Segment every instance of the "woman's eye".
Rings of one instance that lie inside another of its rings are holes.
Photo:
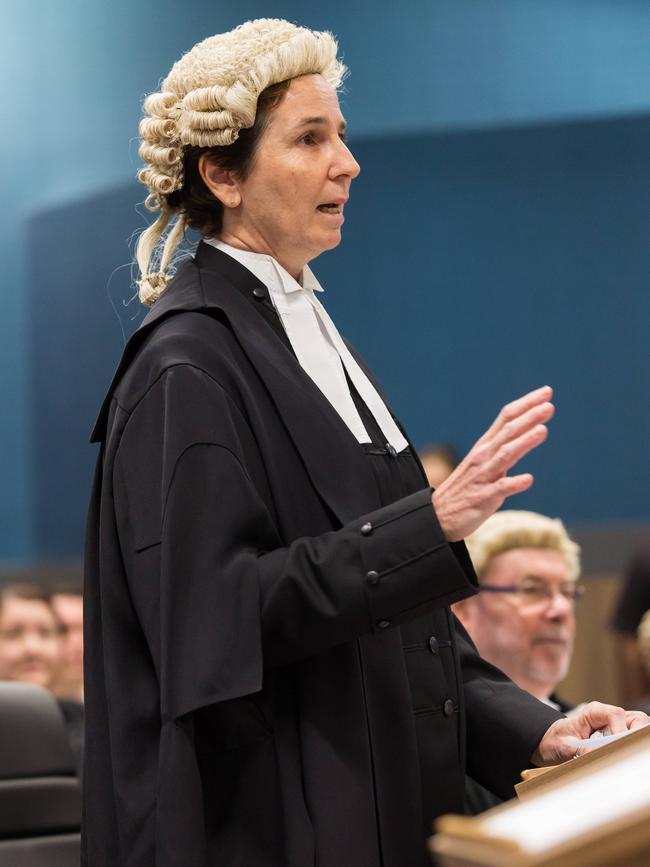
[[[302,136],[301,142],[308,145],[316,144],[316,139],[313,133],[309,132]]]

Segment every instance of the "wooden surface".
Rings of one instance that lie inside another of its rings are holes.
[[[548,786],[556,785],[567,780],[578,772],[589,768],[594,769],[625,751],[648,742],[650,738],[650,726],[632,732],[624,738],[605,745],[583,755],[559,765],[540,768],[533,768],[522,773],[522,781],[515,786],[518,797],[522,799],[540,791]]]
[[[613,820],[598,824],[543,852],[533,853],[525,851],[513,841],[501,838],[487,832],[487,819],[497,813],[516,812],[518,804],[511,802],[477,817],[453,816],[441,817],[436,824],[437,835],[428,842],[438,867],[648,867],[650,863],[650,805],[645,805]],[[575,760],[532,777],[528,783],[520,784],[528,788],[527,802],[532,805],[540,795],[541,816],[544,791],[553,786],[562,787],[565,783],[587,778],[603,769],[611,769],[623,758],[627,759],[640,747],[647,747],[650,737],[650,728],[638,731]]]

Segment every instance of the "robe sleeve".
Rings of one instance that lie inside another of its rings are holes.
[[[374,631],[381,631],[435,606],[445,605],[473,592],[473,574],[468,575],[442,534],[426,489],[332,531],[282,544],[264,488],[264,469],[245,418],[226,391],[200,370],[183,365],[167,372],[133,412],[125,428],[115,463],[114,484],[119,531],[132,597],[159,675],[163,715],[173,719],[203,706],[260,691],[265,668],[287,664]]]
[[[467,726],[467,774],[505,800],[514,797],[514,785],[520,781],[521,770],[531,767],[531,757],[543,736],[552,723],[563,717],[561,713],[548,706],[514,684],[503,672],[480,657],[470,637],[458,619],[454,617],[463,681]]]

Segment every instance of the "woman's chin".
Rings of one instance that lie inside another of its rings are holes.
[[[330,231],[323,239],[321,246],[321,252],[325,252],[334,249],[341,243],[342,235],[340,228]]]

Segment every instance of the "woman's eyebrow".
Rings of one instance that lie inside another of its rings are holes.
[[[296,130],[304,126],[313,125],[325,125],[329,123],[328,119],[322,116],[316,116],[312,117],[307,117],[300,120],[295,126]],[[343,118],[339,125],[339,131],[344,132],[347,127],[347,122]]]

